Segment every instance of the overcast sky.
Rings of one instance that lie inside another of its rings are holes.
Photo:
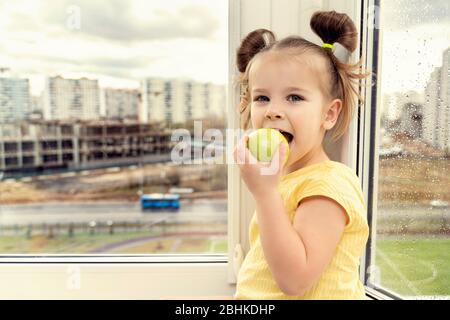
[[[228,44],[227,35],[227,0],[127,0],[0,0],[0,66],[9,66],[16,75],[29,77],[32,82],[32,94],[37,95],[43,86],[43,76],[60,74],[67,77],[78,77],[85,76],[100,80],[101,86],[126,87],[138,87],[140,79],[153,76],[182,77],[205,82],[226,83],[227,79]],[[450,13],[448,0],[382,0],[382,11],[380,23],[383,35],[382,46],[382,69],[381,76],[383,93],[411,90],[422,91],[432,69],[442,64],[442,52],[450,46]],[[78,9],[81,20],[77,21]]]
[[[140,78],[149,77],[182,77],[204,82],[227,83],[227,59],[228,53],[227,26],[228,12],[226,0],[173,0],[167,1],[129,0],[39,0],[0,0],[0,66],[7,66],[17,75],[30,77],[32,86],[32,94],[37,94],[43,89],[43,75],[58,75],[78,77],[85,76],[95,79],[99,79],[102,86],[125,87],[138,87]]]
[[[381,52],[382,67],[381,71],[382,93],[388,93],[411,90],[423,91],[430,74],[434,68],[442,65],[442,54],[444,50],[450,47],[450,0],[382,0],[381,16],[380,23],[382,33]]]

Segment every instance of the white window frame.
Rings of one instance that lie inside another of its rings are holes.
[[[380,24],[382,7],[380,5],[380,0],[363,0],[362,12],[365,19],[362,20],[363,30],[362,37],[362,44],[363,54],[366,58],[364,69],[370,70],[376,74],[372,79],[367,79],[365,88],[363,90],[363,95],[365,99],[363,114],[360,121],[362,130],[359,135],[360,146],[359,151],[359,172],[363,182],[363,188],[368,211],[367,216],[370,229],[369,238],[366,247],[363,261],[361,261],[361,279],[364,283],[367,295],[375,299],[382,300],[402,300],[401,296],[389,289],[381,286],[370,281],[371,275],[375,276],[379,271],[375,265],[372,269],[371,264],[376,253],[375,249],[377,229],[377,197],[378,193],[379,143],[380,145],[379,137],[381,118],[381,111],[379,107],[381,99],[381,85],[377,85],[381,69],[381,54],[382,30]],[[369,22],[367,17],[374,20]],[[371,86],[374,80],[375,85]]]
[[[228,257],[224,255],[157,255],[153,256],[139,255],[128,256],[120,255],[106,255],[98,256],[76,255],[67,256],[51,255],[34,257],[15,255],[1,256],[0,261],[0,299],[157,299],[173,296],[209,296],[234,295],[236,275],[243,257],[248,248],[248,225],[255,206],[251,195],[240,178],[237,166],[228,165]],[[361,11],[367,13],[364,3],[358,0],[229,0],[229,79],[227,101],[229,128],[239,129],[239,117],[237,109],[239,101],[239,88],[233,86],[237,71],[235,65],[235,55],[241,39],[249,32],[258,28],[268,28],[274,31],[277,37],[281,38],[290,34],[297,34],[320,45],[320,39],[310,30],[309,21],[312,13],[318,10],[333,10],[346,13],[354,20],[360,33]],[[365,196],[367,201],[367,171],[369,159],[356,156],[369,153],[369,130],[358,130],[358,125],[365,129],[370,122],[369,108],[364,108],[359,121],[355,118],[341,142],[328,150],[331,158],[344,163],[357,172],[361,180]],[[370,37],[355,52],[366,52],[371,46]],[[365,258],[361,262],[362,279],[365,280]],[[370,106],[370,93],[365,91],[366,106]],[[354,54],[350,59],[355,63],[360,55]],[[367,56],[367,63],[371,63],[371,57]]]

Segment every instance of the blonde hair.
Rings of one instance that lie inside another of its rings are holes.
[[[293,51],[297,54],[310,52],[323,58],[326,63],[325,74],[329,75],[328,80],[324,93],[333,99],[337,98],[342,100],[342,106],[333,136],[333,141],[337,141],[346,131],[353,117],[356,108],[353,97],[357,97],[359,101],[363,101],[358,91],[359,80],[367,77],[370,73],[361,73],[362,58],[355,64],[349,64],[338,60],[331,49],[326,49],[298,36],[290,36],[278,41],[272,31],[265,29],[258,29],[249,33],[242,41],[237,51],[237,66],[240,73],[238,80],[241,89],[239,111],[241,118],[241,128],[248,129],[250,121],[250,95],[248,86],[249,70],[256,56],[264,52],[286,50]],[[313,14],[310,23],[312,30],[326,43],[330,44],[339,43],[350,52],[355,51],[357,44],[357,31],[353,22],[347,15],[333,11],[320,11]]]

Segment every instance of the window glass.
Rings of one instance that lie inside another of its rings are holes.
[[[90,253],[94,254],[227,253],[227,165],[221,158],[223,150],[220,139],[212,146],[206,130],[213,129],[224,135],[227,122],[226,105],[226,87],[228,79],[228,1],[177,0],[168,2],[139,0],[103,1],[45,1],[19,0],[0,2],[0,254]]]
[[[382,88],[378,105],[381,110],[380,130],[377,134],[379,141],[377,174],[376,179],[378,188],[375,201],[372,241],[368,284],[406,298],[431,298],[448,297],[450,293],[449,279],[450,269],[450,72],[450,7],[448,1],[416,0],[382,1],[375,12],[380,15],[377,26],[381,34],[378,73],[378,85]]]

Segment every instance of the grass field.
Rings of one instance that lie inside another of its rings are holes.
[[[73,237],[66,235],[60,235],[50,238],[44,235],[35,235],[29,238],[23,236],[0,236],[0,254],[29,254],[33,253],[48,254],[68,253],[76,254],[93,253],[91,252],[104,253],[134,253],[138,254],[167,253],[226,253],[227,248],[226,243],[227,239],[226,235],[203,235],[200,233],[197,235],[166,236],[161,234],[153,234],[142,231],[143,232],[121,233],[111,234],[105,233],[99,233],[92,235],[88,233],[80,233]]]
[[[376,244],[376,259],[375,264],[379,269],[379,278],[381,286],[386,288],[405,297],[416,296],[450,296],[450,239],[423,239],[417,240],[411,239],[409,240],[379,240]]]
[[[111,243],[125,241],[136,237],[148,235],[148,232],[143,232],[141,233],[127,233],[110,235],[108,234],[99,234],[91,235],[87,233],[80,233],[73,237],[69,237],[68,235],[60,235],[53,238],[49,238],[44,235],[37,235],[27,238],[24,236],[0,236],[0,254],[11,253],[86,253],[100,247]]]

